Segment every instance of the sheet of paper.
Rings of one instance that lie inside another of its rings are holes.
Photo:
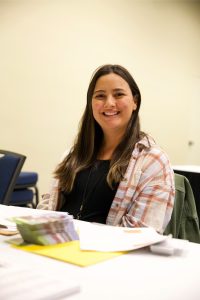
[[[163,241],[167,238],[167,236],[159,235],[154,229],[150,228],[131,228],[119,227],[104,225],[88,223],[79,223],[78,227],[80,242],[80,248],[83,250],[107,251],[128,251],[140,248],[156,243]]]
[[[16,224],[8,220],[1,217],[0,218],[0,229],[6,228],[10,231],[15,231],[17,230],[16,225]]]
[[[14,267],[7,264],[6,266],[0,265],[0,300],[20,300],[24,299],[33,300],[54,300],[65,299],[69,296],[75,293],[80,292],[80,286],[78,282],[75,282],[69,278],[64,278],[53,275],[46,272],[41,273],[41,270],[37,270],[33,268],[23,267]]]
[[[15,223],[9,221],[0,217],[0,235],[4,235],[8,236],[17,234],[18,232],[17,228]]]

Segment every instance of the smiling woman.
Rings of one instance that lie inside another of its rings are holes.
[[[89,85],[87,95],[87,103],[76,140],[69,153],[57,167],[55,171],[55,178],[50,193],[45,194],[37,207],[41,209],[59,210],[68,212],[78,219],[118,226],[133,227],[152,227],[162,233],[170,220],[173,207],[174,195],[174,181],[173,172],[167,156],[151,137],[140,131],[140,126],[138,113],[140,108],[141,98],[139,88],[130,73],[120,65],[104,65],[96,70]]]

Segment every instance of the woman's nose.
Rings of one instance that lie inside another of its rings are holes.
[[[106,98],[105,105],[103,105],[107,108],[115,106],[115,100],[113,96],[109,96]]]

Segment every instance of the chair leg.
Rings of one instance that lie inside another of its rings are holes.
[[[32,208],[36,208],[39,202],[39,191],[37,187],[38,186],[34,186],[35,194],[35,201],[33,202],[36,202],[32,205],[35,206]]]

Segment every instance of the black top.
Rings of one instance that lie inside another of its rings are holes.
[[[115,184],[113,189],[110,188],[106,180],[106,177],[109,170],[110,160],[97,160],[93,166],[86,169],[78,173],[75,180],[73,190],[69,193],[62,193],[62,204],[61,211],[66,211],[70,214],[74,216],[74,218],[78,218],[85,221],[96,222],[105,224],[108,213],[112,202],[119,184]],[[82,205],[82,209],[80,213],[80,211]]]

